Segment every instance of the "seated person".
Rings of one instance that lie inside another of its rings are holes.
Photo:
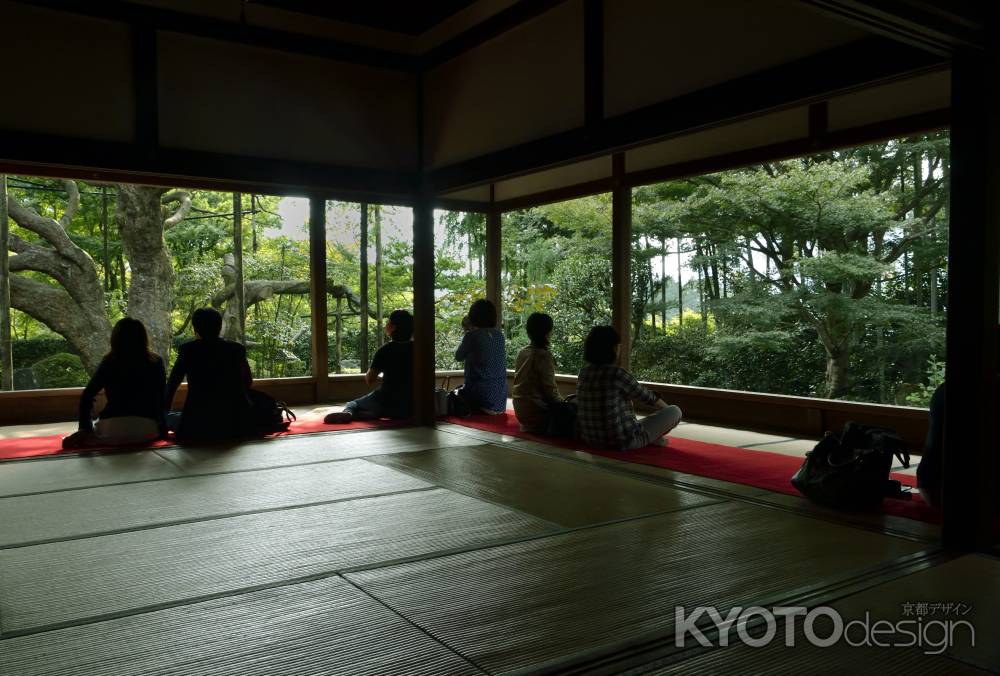
[[[188,385],[187,395],[176,431],[177,439],[185,442],[198,441],[217,441],[240,438],[246,435],[249,422],[250,402],[248,392],[253,382],[244,345],[221,338],[222,318],[219,312],[211,308],[200,308],[192,314],[192,326],[197,338],[181,345],[167,384],[164,402],[169,407],[181,382],[186,376]]]
[[[412,346],[413,318],[408,311],[400,309],[390,313],[383,332],[390,338],[390,342],[384,345],[376,352],[364,379],[368,385],[374,385],[381,373],[382,383],[379,388],[355,400],[348,402],[343,411],[328,414],[323,421],[329,424],[344,424],[356,420],[365,420],[379,418],[405,418],[410,416],[412,411],[412,388],[413,354]]]
[[[474,413],[479,411],[491,414],[502,414],[506,412],[507,400],[507,382],[505,340],[502,331],[497,328],[497,313],[492,301],[481,299],[473,303],[467,316],[463,318],[462,325],[466,332],[455,354],[456,361],[464,362],[464,384],[455,392]]]
[[[678,406],[668,405],[655,394],[638,383],[630,373],[616,365],[621,340],[617,331],[612,326],[598,326],[591,329],[584,343],[584,359],[586,364],[579,374],[577,387],[578,423],[580,434],[585,442],[594,447],[621,450],[640,448],[657,441],[675,427],[681,421],[682,413]],[[633,400],[655,406],[657,410],[642,420],[638,420],[629,403]]]
[[[164,362],[160,356],[150,351],[147,332],[141,321],[127,317],[118,321],[112,330],[109,353],[104,357],[82,393],[79,406],[79,430],[63,440],[63,448],[68,449],[99,445],[124,445],[148,443],[164,436],[166,432],[163,414],[162,396],[166,378]],[[95,398],[102,389],[105,393],[106,403],[95,425],[92,416]]]
[[[531,343],[520,351],[515,360],[512,392],[513,406],[521,431],[544,434],[547,428],[549,408],[551,404],[563,401],[555,379],[555,370],[553,357],[548,348],[551,333],[553,329],[553,320],[550,315],[536,312],[528,317],[525,328]]]

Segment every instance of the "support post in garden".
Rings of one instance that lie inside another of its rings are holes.
[[[11,315],[8,248],[9,244],[9,228],[7,194],[7,175],[0,175],[0,390],[13,391],[13,369],[11,327]]]
[[[360,260],[359,293],[360,297],[359,334],[359,369],[363,374],[368,370],[369,362],[369,329],[368,325],[369,309],[368,278],[368,246],[369,234],[368,230],[369,214],[369,203],[361,203],[360,208],[360,250],[359,254]],[[381,332],[381,325],[375,329]]]

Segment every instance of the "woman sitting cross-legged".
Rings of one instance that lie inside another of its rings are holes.
[[[616,365],[621,340],[617,331],[612,326],[598,326],[591,329],[584,343],[584,359],[586,364],[579,374],[577,388],[578,424],[581,437],[588,444],[594,447],[621,450],[640,448],[657,441],[675,427],[681,421],[682,413],[679,407],[667,404],[651,391],[639,384],[633,375]],[[638,420],[631,407],[631,400],[655,406],[657,410],[642,420]]]
[[[497,314],[495,306],[489,300],[479,299],[472,304],[467,317],[463,319],[462,325],[466,332],[455,354],[456,361],[464,362],[464,383],[455,393],[473,413],[479,411],[491,414],[502,414],[506,412],[507,396],[507,382],[505,340],[502,331],[497,328]]]
[[[383,417],[390,418],[405,418],[411,415],[413,394],[412,389],[413,354],[412,348],[413,318],[408,311],[399,309],[391,313],[384,327],[385,334],[390,337],[390,342],[382,346],[375,354],[365,377],[367,385],[374,385],[381,373],[382,383],[379,388],[347,404],[342,412],[329,413],[323,420],[328,424],[345,424],[357,420],[369,420]]]
[[[118,321],[113,329],[110,340],[110,351],[101,362],[82,393],[79,406],[79,430],[62,440],[63,449],[74,449],[95,446],[136,445],[150,442],[166,436],[163,403],[163,395],[166,378],[165,367],[162,358],[149,350],[148,335],[141,321],[127,317]],[[103,390],[107,401],[95,424],[92,414],[96,395]]]
[[[550,315],[538,312],[530,314],[524,327],[532,343],[521,349],[515,360],[512,394],[513,407],[522,432],[545,433],[548,427],[550,407],[554,404],[565,401],[559,391],[555,378],[555,368],[552,354],[548,348],[554,321]]]

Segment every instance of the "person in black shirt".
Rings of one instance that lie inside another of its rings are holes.
[[[213,308],[200,308],[193,313],[192,324],[197,339],[181,345],[167,384],[164,400],[168,408],[182,380],[186,377],[188,384],[187,395],[176,432],[177,439],[183,442],[202,441],[221,441],[245,436],[249,424],[250,402],[248,392],[253,382],[244,345],[220,338],[223,317]]]
[[[329,424],[342,424],[357,420],[381,418],[406,418],[412,413],[412,371],[413,367],[412,348],[413,317],[407,310],[395,310],[390,314],[384,330],[391,340],[377,351],[367,372],[365,378],[367,384],[374,385],[381,373],[383,382],[379,388],[360,398],[349,402],[343,411],[328,414],[323,421]]]
[[[79,430],[63,440],[63,448],[70,449],[98,445],[126,445],[147,443],[166,435],[162,399],[165,380],[165,367],[162,358],[149,350],[148,335],[141,321],[127,317],[118,321],[113,329],[110,340],[111,349],[101,362],[81,395],[79,406]],[[95,426],[92,414],[96,396],[103,389],[107,401]]]

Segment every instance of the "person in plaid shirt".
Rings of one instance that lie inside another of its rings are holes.
[[[587,363],[579,373],[577,388],[578,422],[580,435],[587,444],[595,447],[622,450],[640,448],[660,439],[680,422],[682,413],[679,407],[667,404],[655,394],[638,383],[634,376],[615,364],[621,341],[618,333],[612,326],[596,326],[589,332],[584,345],[584,358]],[[631,407],[631,401],[638,401],[656,407],[656,411],[642,420],[638,420]]]

